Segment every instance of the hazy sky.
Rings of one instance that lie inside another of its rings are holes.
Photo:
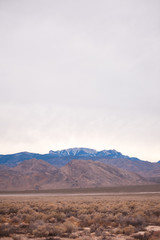
[[[16,0],[0,0],[0,154],[13,153],[23,151],[46,153],[50,150],[58,150],[71,147],[87,147],[99,150],[107,149],[115,149],[127,155],[138,157],[143,160],[156,161],[160,160],[160,0],[154,0]]]

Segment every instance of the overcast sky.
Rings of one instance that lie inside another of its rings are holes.
[[[0,154],[13,153],[23,151],[46,153],[50,150],[58,150],[73,147],[87,147],[99,150],[107,149],[115,149],[127,155],[138,157],[143,160],[156,161],[160,160],[160,0],[154,0],[16,0],[0,0]]]

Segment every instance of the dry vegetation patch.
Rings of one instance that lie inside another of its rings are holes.
[[[0,198],[0,238],[3,239],[24,240],[29,238],[32,239],[43,239],[47,240],[72,239],[82,240],[92,239],[99,240],[122,239],[127,240],[131,239],[154,240],[160,240],[160,201],[159,197],[150,197],[146,198],[146,196],[132,197],[118,197],[97,196],[83,197],[45,197],[7,198]]]

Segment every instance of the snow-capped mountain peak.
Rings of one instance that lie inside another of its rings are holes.
[[[66,149],[58,151],[49,151],[49,154],[63,156],[76,156],[81,155],[85,156],[83,155],[92,156],[96,156],[97,152],[96,150],[87,148],[68,148],[70,149]]]

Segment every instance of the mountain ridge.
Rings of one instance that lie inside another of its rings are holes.
[[[57,168],[42,160],[32,159],[24,161],[17,166],[13,168],[6,168],[0,167],[0,191],[7,190],[28,190],[53,189],[76,188],[84,188],[97,187],[114,186],[139,185],[149,183],[146,179],[139,175],[125,170],[96,161],[90,160],[73,160],[61,168]]]
[[[6,154],[0,155],[0,164],[6,165],[12,167],[16,166],[17,165],[25,160],[34,159],[32,158],[41,159],[55,166],[59,167],[63,166],[69,162],[68,158],[72,159],[70,160],[77,159],[86,159],[91,160],[89,159],[95,160],[103,158],[115,159],[116,158],[122,158],[134,160],[139,160],[138,158],[130,157],[126,155],[124,155],[117,151],[113,149],[114,150],[106,150],[96,151],[95,149],[85,148],[67,148],[69,149],[58,150],[56,151],[50,150],[48,154],[31,153],[26,151],[12,154]]]
[[[25,160],[29,160],[35,158],[36,160],[40,159],[54,166],[59,168],[64,166],[68,163],[73,160],[90,160],[97,161],[113,166],[132,172],[137,173],[144,177],[150,178],[154,178],[156,182],[160,182],[160,163],[154,163],[147,161],[141,160],[134,157],[130,157],[119,152],[115,150],[104,150],[98,151],[94,149],[86,148],[69,148],[65,149],[56,151],[50,150],[48,154],[44,154],[25,152],[15,153],[17,154],[0,155],[0,166],[4,165],[10,167],[14,167]]]

